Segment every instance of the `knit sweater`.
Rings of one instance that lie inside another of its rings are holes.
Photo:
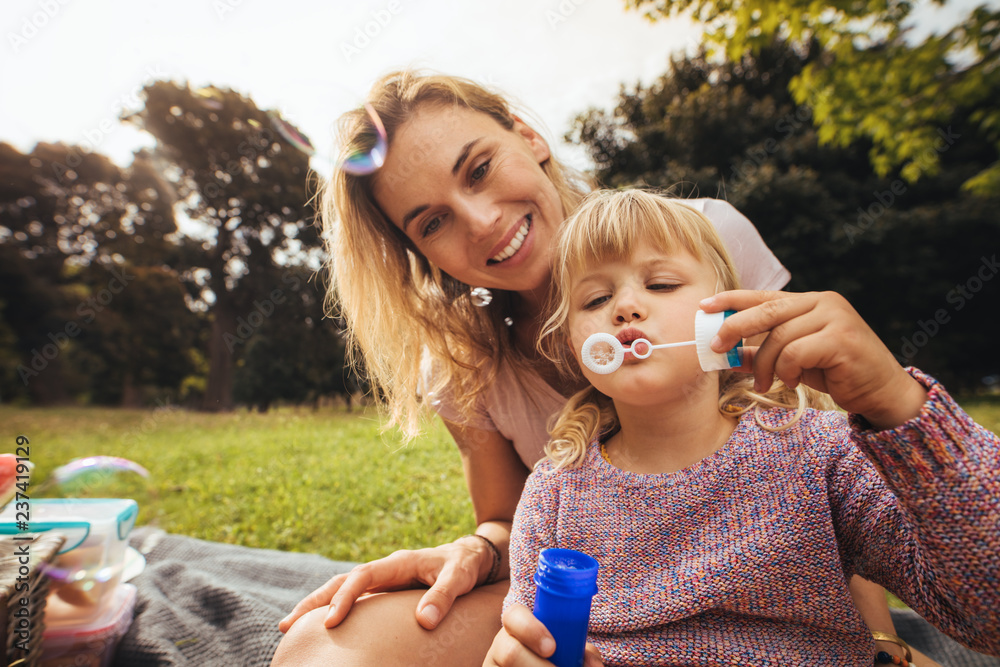
[[[637,474],[617,469],[602,459],[598,443],[592,443],[580,468],[557,471],[545,460],[529,478],[515,516],[510,548],[511,587],[503,607],[516,603],[532,608],[538,551],[553,546],[587,552],[599,561],[598,593],[593,600],[588,639],[599,648],[607,665],[871,665],[874,643],[850,596],[846,581],[855,573],[880,583],[945,632],[983,653],[1000,652],[1000,438],[970,419],[937,382],[911,368],[911,372],[930,392],[920,416],[894,429],[875,432],[858,416],[808,410],[791,429],[774,433],[759,427],[752,414],[744,414],[725,446],[691,467],[669,474]],[[762,421],[774,427],[789,420],[789,410],[762,411]]]

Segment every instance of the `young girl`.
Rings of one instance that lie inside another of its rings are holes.
[[[551,638],[531,615],[538,552],[553,546],[590,553],[601,565],[591,616],[588,661],[619,665],[773,665],[802,664],[871,665],[874,643],[851,599],[846,580],[856,573],[882,584],[948,634],[981,651],[1000,653],[1000,589],[997,585],[1000,538],[1000,438],[974,423],[934,380],[914,369],[903,369],[845,300],[832,293],[793,294],[739,291],[726,249],[704,216],[679,203],[640,190],[592,194],[559,232],[553,271],[556,306],[542,333],[542,349],[556,359],[579,358],[584,341],[596,331],[614,335],[626,345],[640,336],[655,344],[693,340],[696,311],[735,310],[711,345],[717,351],[729,350],[741,339],[769,331],[761,347],[744,350],[744,371],[703,372],[693,347],[656,350],[643,361],[627,355],[621,368],[604,376],[582,369],[591,384],[571,399],[554,426],[547,457],[529,477],[514,519],[510,547],[511,587],[505,602],[504,629],[497,637],[485,664],[531,664],[555,650]],[[804,386],[827,393],[851,414],[801,408]]]

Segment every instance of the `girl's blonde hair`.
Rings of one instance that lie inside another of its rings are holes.
[[[717,291],[739,289],[739,279],[729,254],[711,221],[698,211],[678,200],[647,191],[633,189],[620,191],[596,191],[586,198],[575,213],[565,222],[557,236],[553,267],[553,290],[550,296],[550,316],[543,327],[539,343],[542,353],[568,372],[577,372],[578,366],[568,343],[569,297],[575,278],[588,268],[604,262],[627,262],[636,248],[646,245],[667,253],[685,250],[714,268],[717,279]],[[582,463],[589,443],[616,428],[618,419],[611,399],[591,386],[572,396],[554,422],[545,452],[558,468],[573,467]],[[773,430],[762,422],[758,410],[762,406],[796,409],[794,417],[777,430],[788,428],[797,421],[807,404],[826,407],[831,404],[821,394],[801,386],[794,391],[779,381],[765,395],[753,392],[753,376],[733,371],[721,371],[719,375],[719,410],[726,414],[739,415],[753,408],[760,426]]]
[[[494,288],[491,307],[476,308],[469,297],[470,288],[430,263],[380,210],[373,193],[373,184],[380,174],[356,175],[338,168],[319,193],[320,213],[329,260],[330,280],[326,304],[328,313],[345,321],[348,364],[366,376],[374,394],[386,402],[390,425],[397,425],[407,439],[419,434],[421,397],[446,390],[461,414],[469,414],[476,399],[494,378],[497,365],[505,361],[523,363],[504,320],[513,294]],[[420,109],[435,105],[444,113],[456,107],[485,113],[505,129],[513,130],[516,118],[506,98],[466,79],[431,73],[400,71],[388,74],[374,84],[365,101],[379,117],[387,135],[389,152],[397,131]],[[338,121],[337,136],[342,158],[359,151],[368,152],[376,143],[378,134],[365,107],[344,114]],[[558,191],[564,213],[572,211],[591,187],[586,179],[551,157],[540,166]],[[434,365],[432,387],[421,384],[421,361],[426,353]],[[422,150],[406,159],[404,169],[421,170]],[[435,150],[438,137],[426,137],[426,151]]]

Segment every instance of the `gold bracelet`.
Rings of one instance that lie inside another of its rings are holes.
[[[493,542],[488,538],[482,535],[473,533],[462,537],[473,537],[478,538],[485,542],[491,553],[493,559],[491,568],[485,580],[482,585],[490,585],[497,582],[502,557],[499,550]]]
[[[912,660],[912,653],[910,648],[904,640],[897,636],[892,634],[880,631],[872,631],[872,635],[875,641],[883,641],[896,644],[903,648],[905,654],[905,658],[908,662]]]

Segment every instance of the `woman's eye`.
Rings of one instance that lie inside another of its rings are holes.
[[[490,160],[486,160],[473,170],[470,176],[472,181],[475,182],[483,178],[488,170],[490,164]]]
[[[441,226],[441,221],[439,217],[435,217],[427,222],[424,226],[421,232],[421,237],[425,238],[434,233]]]
[[[584,304],[584,309],[588,309],[587,310],[595,308],[601,305],[607,301],[610,297],[606,295],[594,298],[588,301]]]

